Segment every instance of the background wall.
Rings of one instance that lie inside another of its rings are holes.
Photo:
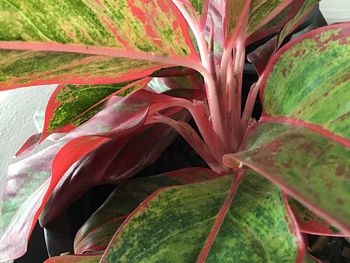
[[[33,121],[33,115],[35,110],[43,110],[49,97],[55,86],[42,86],[40,87],[35,87],[4,92],[0,92],[0,185],[2,179],[5,175],[11,158],[15,153],[17,149],[21,146],[25,139],[36,131]],[[350,20],[350,0],[322,0],[320,4],[321,9],[328,23]]]

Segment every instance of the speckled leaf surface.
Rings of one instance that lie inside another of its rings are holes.
[[[141,262],[169,262],[170,259],[174,262],[195,262],[204,244],[208,234],[215,223],[215,220],[223,204],[230,194],[230,189],[234,181],[232,176],[226,176],[219,179],[183,186],[172,187],[161,189],[149,196],[129,217],[118,230],[110,243],[103,256],[101,262],[128,262],[132,261]],[[190,240],[192,242],[184,242]]]
[[[265,76],[262,81],[262,99],[265,115],[269,115],[275,117],[286,117],[302,121],[319,126],[320,128],[328,131],[337,136],[344,138],[344,140],[350,142],[350,65],[350,23],[344,23],[318,29],[311,32],[295,40],[282,48],[274,57],[267,67]]]
[[[1,199],[2,203],[0,218],[0,256],[1,260],[8,261],[20,257],[26,252],[28,240],[40,213],[51,192],[69,166],[88,153],[102,144],[107,139],[93,136],[78,138],[71,141],[65,145],[62,141],[32,156],[10,166],[9,173],[4,179]],[[61,153],[56,156],[57,152]]]
[[[46,260],[44,263],[98,263],[101,257],[101,255],[64,255],[62,256],[52,257]]]
[[[244,16],[248,16],[249,5],[246,11],[246,14],[243,13],[246,5],[247,1],[239,0],[230,0],[228,1],[224,1],[226,2],[226,6],[224,20],[224,28],[226,41],[230,38],[237,27],[237,26],[241,26],[243,25],[238,25],[241,23]]]
[[[279,47],[287,36],[289,34],[293,32],[303,21],[306,17],[315,7],[320,1],[321,0],[304,0],[301,7],[300,8],[296,14],[288,22],[283,28],[280,33],[279,33],[277,46]]]
[[[163,125],[156,124],[146,127],[136,134],[129,137],[113,140],[100,147],[74,164],[66,173],[59,185],[57,185],[40,216],[39,223],[44,227],[52,222],[76,200],[84,193],[96,185],[105,184],[117,184],[135,175],[143,169],[157,160],[160,155],[174,139],[177,135],[173,128]],[[168,115],[172,118],[187,121],[189,117],[187,113],[182,111],[177,114]]]
[[[40,152],[13,165],[8,176],[4,180],[4,186],[2,198],[3,203],[1,213],[0,257],[8,260],[21,256],[26,250],[26,244],[32,229],[40,213],[55,187],[66,172],[75,162],[101,145],[111,138],[116,139],[131,135],[142,126],[148,113],[153,112],[148,108],[153,104],[160,106],[176,100],[175,98],[142,90],[140,90],[116,102],[111,101],[107,104],[108,106],[88,121],[63,137],[56,143]]]
[[[42,84],[104,84],[130,80],[133,75],[145,74],[144,71],[154,71],[159,64],[166,66],[172,61],[164,62],[169,56],[176,65],[175,60],[198,62],[198,58],[189,36],[187,23],[172,1],[140,1],[123,0],[79,1],[72,2],[68,0],[58,2],[50,0],[28,1],[13,0],[0,2],[0,49],[1,59],[0,84],[2,90],[24,86],[30,86]],[[162,63],[149,62],[151,60],[157,60],[156,56]],[[129,79],[120,80],[124,77]]]
[[[297,201],[291,198],[288,198],[288,202],[298,223],[301,232],[315,235],[334,236],[343,236],[346,235],[335,227],[331,225],[325,220],[301,204]]]
[[[45,120],[43,130],[43,135],[42,140],[52,133],[63,132],[67,132],[77,127],[88,120],[99,111],[100,111],[108,98],[112,95],[122,96],[144,87],[148,83],[149,79],[144,79],[144,80],[131,83],[122,83],[111,85],[60,85],[55,90],[48,101],[45,113]]]
[[[294,223],[289,210],[285,206],[285,201],[279,189],[267,180],[249,169],[244,175],[243,180],[240,184],[225,218],[208,255],[206,262],[240,262],[244,263],[277,262],[301,262],[304,254],[304,246],[299,232]]]
[[[102,258],[102,262],[127,262],[133,259],[142,262],[261,262],[271,259],[276,260],[270,262],[294,262],[298,258],[303,258],[302,250],[300,254],[296,236],[290,231],[290,223],[287,210],[285,210],[281,194],[278,189],[266,180],[250,172],[240,185],[235,197],[233,197],[237,184],[231,176],[225,176],[209,181],[183,186],[167,188],[156,192],[146,199],[126,220],[118,230]],[[242,249],[250,252],[242,254]],[[271,228],[272,223],[275,227]]]
[[[118,186],[104,203],[87,221],[81,228],[76,235],[74,243],[74,253],[79,254],[94,251],[104,250],[107,246],[116,231],[130,213],[137,208],[142,201],[155,191],[163,187],[187,184],[212,179],[219,176],[209,169],[199,168],[185,168],[185,169],[145,178],[141,178],[128,181]]]
[[[299,1],[297,0],[252,0],[250,7],[250,16],[248,26],[248,35],[251,36],[274,18],[281,12],[293,1]]]
[[[279,186],[288,194],[341,230],[345,233],[350,233],[350,226],[349,222],[350,212],[348,205],[350,201],[350,148],[321,135],[306,128],[280,123],[274,123],[267,121],[259,124],[251,129],[246,140],[246,150],[235,154],[230,154],[225,156],[225,163],[240,162],[261,174]]]
[[[247,40],[248,45],[279,32],[296,14],[301,7],[304,1],[300,0],[282,1],[266,1],[270,4],[277,4],[275,9],[271,9],[274,7],[266,5],[264,8],[263,0],[258,6],[255,2],[255,5],[253,0],[253,4],[251,10],[251,17],[255,15],[253,12],[254,7],[258,12],[259,8],[261,12],[266,12],[267,17],[262,16],[259,18],[264,20],[260,21],[261,25],[256,25],[258,29],[254,30],[250,29],[248,34],[249,36]],[[249,24],[251,26],[258,21],[253,21]],[[256,13],[255,16],[260,16]]]
[[[139,0],[135,1],[128,0],[72,1],[66,0],[58,2],[51,0],[27,1],[13,0],[11,1],[2,1],[0,7],[0,22],[2,26],[0,30],[0,40],[5,41],[50,42],[85,45],[100,47],[110,47],[115,49],[145,52],[151,52],[161,55],[168,55],[172,54],[180,56],[194,55],[192,47],[187,30],[187,25],[172,1],[160,1],[156,0],[146,1]]]
[[[165,64],[138,59],[131,60],[128,58],[119,58],[86,54],[63,52],[5,50],[1,50],[1,43],[0,46],[0,90],[5,90],[14,88],[38,85],[47,84],[106,84],[130,81],[131,80],[146,77],[156,71],[166,66]]]

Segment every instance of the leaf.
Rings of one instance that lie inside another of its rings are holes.
[[[53,83],[64,84],[108,84],[128,81],[144,77],[163,67],[167,67],[171,64],[188,64],[188,59],[193,63],[198,63],[198,57],[189,36],[187,23],[172,1],[151,0],[146,2],[142,1],[120,0],[83,1],[73,2],[66,0],[58,2],[42,0],[38,1],[30,0],[26,2],[15,0],[10,2],[4,0],[0,5],[0,22],[2,26],[0,30],[0,80],[1,90],[19,87]]]
[[[104,103],[109,97],[115,94],[121,96],[144,87],[149,81],[147,78],[140,81],[129,83],[121,83],[113,85],[64,85],[58,86],[51,96],[47,104],[45,115],[45,119],[43,131],[43,135],[41,141],[43,140],[52,133],[63,132],[68,132],[77,127],[89,119],[99,111],[101,110]]]
[[[31,0],[24,2],[17,0],[11,3],[7,1],[1,3],[1,25],[0,38],[4,41],[22,41],[67,43],[103,47],[110,47],[115,49],[132,51],[151,52],[161,55],[175,54],[181,56],[193,55],[185,21],[175,6],[171,1],[131,1],[125,0],[115,1],[85,1],[73,2],[66,0],[58,2],[41,0],[37,1]],[[47,26],[47,21],[50,21],[50,27]],[[19,17],[15,20],[11,18]]]
[[[245,20],[248,15],[249,9],[249,5],[251,1],[233,0],[226,0],[225,12],[224,21],[224,25],[225,39],[228,40],[233,37],[234,37],[235,31],[239,30],[238,28],[242,26],[241,24],[243,20]],[[246,24],[242,25],[246,28]]]
[[[280,186],[284,191],[346,234],[350,234],[349,215],[346,205],[350,200],[350,194],[348,190],[350,186],[350,132],[348,128],[350,123],[350,66],[350,23],[344,23],[318,29],[308,33],[286,45],[272,58],[263,75],[261,92],[264,111],[261,123],[250,130],[246,142],[245,151],[225,157],[227,163],[231,159],[247,165]]]
[[[156,108],[149,110],[150,105],[154,104],[161,107],[175,101],[175,99],[178,107],[182,104],[175,98],[140,90],[114,103],[110,102],[106,108],[82,125],[62,138],[55,144],[33,156],[23,160],[12,166],[10,174],[5,179],[2,200],[4,202],[1,209],[0,226],[0,257],[9,260],[21,256],[26,250],[26,244],[32,229],[40,213],[55,187],[67,171],[73,164],[84,156],[103,144],[111,138],[116,139],[129,136],[142,127],[148,113],[159,110]]]
[[[101,257],[101,255],[64,255],[62,256],[52,257],[46,260],[44,263],[98,263]]]
[[[37,133],[32,135],[31,135],[24,143],[16,153],[15,156],[18,157],[24,154],[31,152],[37,145],[42,135],[41,133]]]
[[[216,259],[221,258],[242,262],[265,262],[266,256],[270,257],[272,262],[290,262],[303,257],[303,253],[298,254],[296,238],[289,230],[288,213],[284,207],[282,198],[276,187],[264,179],[250,173],[239,187],[238,191],[234,197],[238,181],[231,176],[225,176],[212,180],[183,186],[171,187],[159,190],[147,198],[124,222],[115,234],[100,262],[128,262],[132,260],[137,260],[166,262],[170,260],[177,262],[223,262]],[[276,216],[271,218],[271,212]],[[270,244],[265,246],[260,244]]]
[[[274,57],[267,67],[265,76],[262,81],[262,97],[265,115],[277,117],[287,117],[292,119],[301,120],[308,123],[316,125],[319,129],[328,131],[336,136],[343,138],[345,144],[349,143],[350,131],[348,128],[350,124],[350,94],[349,90],[350,86],[350,65],[349,61],[350,49],[350,23],[344,23],[318,29],[306,34],[283,47]]]
[[[1,90],[47,84],[74,84],[87,85],[108,84],[128,81],[146,77],[163,67],[168,67],[164,63],[152,62],[146,60],[125,58],[110,57],[106,55],[85,54],[73,53],[68,48],[66,52],[38,51],[33,50],[29,43],[23,43],[20,45],[28,45],[27,50],[5,50],[1,41],[0,43],[0,82]],[[80,52],[84,52],[83,48]]]
[[[266,24],[272,20],[289,5],[293,2],[301,1],[299,0],[252,0],[250,7],[250,15],[248,29],[248,35],[251,36],[260,29]]]
[[[0,259],[7,261],[20,257],[26,252],[27,242],[42,208],[53,189],[63,175],[66,169],[76,161],[89,152],[102,144],[107,139],[91,136],[89,137],[82,137],[71,141],[60,150],[64,144],[61,142],[50,147],[10,167],[9,174],[5,179],[1,198],[2,202],[0,217]],[[51,172],[51,162],[59,150],[59,153],[52,163],[52,175]]]
[[[55,189],[40,216],[40,223],[43,227],[49,224],[83,194],[88,190],[94,186],[102,184],[116,184],[133,176],[144,168],[157,160],[160,155],[173,140],[177,134],[171,127],[156,125],[151,125],[139,131],[138,134],[131,135],[127,138],[122,138],[108,142],[95,151],[81,159],[70,168]],[[188,116],[184,111],[171,117],[187,120]]]
[[[350,148],[321,135],[306,128],[280,123],[274,123],[268,120],[260,123],[249,130],[246,140],[245,150],[235,154],[230,154],[225,156],[224,162],[230,166],[234,166],[234,163],[240,162],[264,176],[283,189],[286,193],[294,198],[318,215],[322,217],[348,235],[350,232],[349,220],[350,212],[346,205],[350,202],[350,196],[349,192],[350,186]]]
[[[104,203],[87,221],[80,229],[75,237],[74,246],[74,250],[76,254],[80,254],[88,252],[103,250],[105,249],[118,228],[129,214],[138,207],[140,203],[155,191],[163,187],[187,184],[212,179],[218,177],[217,174],[208,169],[202,168],[187,168],[167,173],[150,177],[138,178],[124,183],[120,185],[115,189]]]
[[[289,197],[288,202],[298,223],[301,232],[315,235],[330,236],[344,236],[344,234],[335,227],[326,222],[324,219],[318,216],[307,208],[295,200]]]
[[[277,46],[280,47],[284,39],[298,27],[315,7],[320,1],[321,0],[305,0],[299,10],[288,23],[284,26],[280,33],[279,33]]]
[[[302,5],[296,14],[291,18],[290,15],[295,13],[299,7],[297,2],[295,1],[291,4],[283,11],[273,20],[266,25],[258,32],[254,35],[254,39],[252,38],[248,39],[248,43],[249,43],[265,36],[271,36],[272,33],[276,32],[281,29],[281,32],[276,36],[264,44],[260,46],[255,50],[248,55],[248,60],[255,65],[257,72],[261,75],[270,59],[275,53],[282,44],[285,38],[295,30],[305,19],[310,12],[314,9],[316,4],[320,0],[306,0],[308,1],[303,1]]]

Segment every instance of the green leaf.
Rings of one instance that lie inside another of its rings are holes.
[[[341,230],[348,234],[350,233],[350,223],[349,225],[350,212],[348,205],[350,201],[350,148],[303,127],[297,127],[281,123],[274,123],[267,121],[258,124],[251,129],[246,140],[245,150],[235,154],[230,154],[225,156],[225,163],[232,167],[235,162],[241,162],[267,178],[279,186],[288,194]]]
[[[284,47],[276,54],[267,68],[265,76],[262,81],[263,90],[262,95],[265,114],[276,117],[286,117],[299,120],[316,125],[338,136],[345,138],[349,143],[350,133],[350,28],[350,23],[345,23],[318,29],[311,32],[297,39]]]
[[[153,0],[149,1],[115,0],[85,1],[79,0],[75,1],[65,0],[57,2],[52,0],[29,0],[24,2],[20,0],[13,0],[0,3],[0,71],[0,80],[1,90],[25,86],[45,84],[108,84],[128,81],[147,76],[163,67],[167,67],[171,64],[193,64],[199,61],[188,32],[188,26],[185,20],[172,1]],[[149,62],[151,60],[159,62]]]
[[[346,204],[350,202],[350,128],[350,31],[350,23],[344,23],[318,29],[308,33],[286,45],[273,57],[265,70],[262,80],[262,98],[264,113],[260,124],[250,129],[243,152],[227,156],[226,161],[233,160],[245,164],[280,186],[283,190],[296,199],[316,214],[322,217],[345,233],[350,234],[349,213]]]
[[[0,41],[0,91],[14,88],[38,85],[47,84],[106,84],[130,81],[131,80],[146,77],[164,66],[164,64],[137,59],[131,60],[128,58],[121,58],[64,52],[59,52],[6,50],[2,50]]]
[[[238,182],[231,176],[225,176],[213,180],[182,186],[166,188],[155,192],[143,202],[119,228],[100,262],[128,262],[132,261],[155,262],[204,262],[265,262],[271,259],[271,262],[293,262],[298,258],[303,258],[302,250],[298,250],[296,237],[290,230],[290,219],[284,206],[281,194],[276,187],[261,177],[249,172],[239,187],[238,191],[233,198]]]
[[[46,260],[44,263],[98,263],[101,257],[101,255],[64,255],[62,256],[52,257]]]
[[[86,222],[80,229],[77,234],[74,241],[74,253],[79,254],[94,251],[104,250],[107,246],[116,231],[130,213],[139,206],[140,203],[155,191],[163,187],[187,184],[212,179],[219,176],[209,169],[199,168],[188,168],[180,170],[150,177],[136,179],[123,183],[115,189],[104,203]]]
[[[332,236],[343,236],[346,235],[335,227],[331,225],[326,221],[295,200],[289,197],[288,202],[298,223],[301,232],[315,235]]]
[[[282,43],[285,38],[297,28],[300,24],[314,8],[315,8],[316,4],[320,2],[320,0],[304,0],[302,5],[298,12],[293,17],[283,28],[279,34],[278,39],[277,47],[281,46]]]
[[[252,0],[250,7],[250,15],[248,27],[248,35],[251,36],[274,18],[288,6],[291,2],[297,0]]]
[[[153,0],[149,1],[114,0],[86,1],[78,0],[73,2],[69,0],[56,1],[50,0],[29,0],[24,2],[20,0],[13,0],[0,2],[0,22],[2,26],[0,30],[0,41],[55,42],[65,44],[75,44],[102,47],[108,47],[120,50],[151,52],[161,55],[175,54],[179,56],[194,55],[190,40],[188,35],[186,23],[174,4],[170,1]]]
[[[148,83],[149,79],[147,79],[131,83],[122,83],[111,85],[64,85],[58,86],[50,98],[46,109],[42,140],[46,138],[50,134],[54,132],[67,132],[81,125],[102,109],[102,107],[108,98],[114,94],[118,94],[120,96],[126,95],[132,91],[137,90],[143,87]]]

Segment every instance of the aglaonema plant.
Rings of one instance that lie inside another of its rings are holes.
[[[119,184],[102,206],[95,212],[77,233],[74,243],[74,254],[51,258],[47,262],[305,262],[318,262],[315,258],[307,254],[302,234],[350,236],[350,177],[350,23],[345,23],[319,28],[293,40],[282,47],[283,40],[293,32],[319,1],[313,0],[291,0],[277,1],[255,0],[114,0],[80,1],[15,0],[0,2],[0,90],[47,84],[59,84],[49,100],[41,132],[29,138],[17,153],[26,157],[10,165],[2,190],[0,226],[0,261],[16,259],[25,253],[30,235],[37,220],[44,226],[51,222],[89,189],[100,184]],[[175,131],[181,135],[207,164],[209,168],[188,168],[159,175],[135,179],[129,178],[157,159],[174,138]],[[279,34],[249,56],[260,74],[259,80],[252,86],[242,110],[242,86],[246,46],[274,33]],[[250,118],[259,91],[263,108],[262,116],[258,121]],[[195,121],[198,133],[187,123],[191,117]],[[49,145],[39,151],[34,149],[41,141]]]

